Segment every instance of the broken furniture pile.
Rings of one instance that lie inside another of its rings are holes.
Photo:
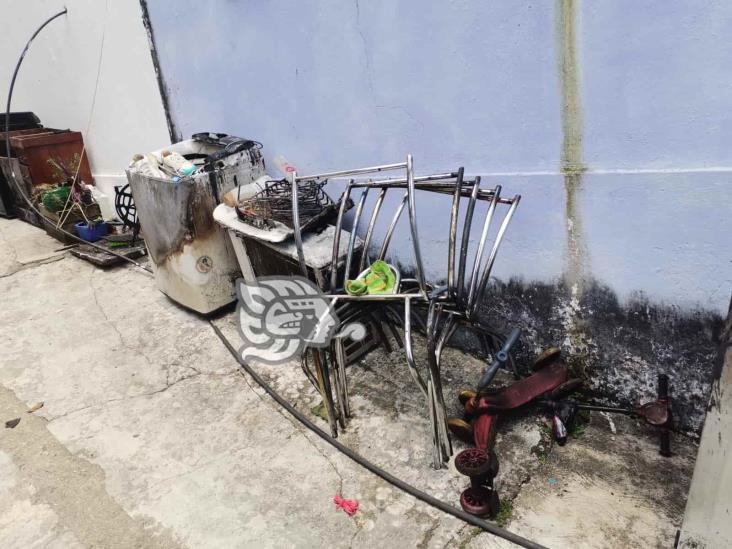
[[[371,334],[368,345],[358,345],[344,336],[334,338],[329,348],[314,348],[303,354],[302,368],[323,397],[332,436],[346,427],[350,412],[347,370],[358,359],[349,355],[357,346],[364,352],[380,344],[390,353],[392,340],[404,348],[406,364],[418,390],[424,394],[431,427],[433,466],[440,469],[453,452],[449,431],[476,446],[458,454],[455,464],[459,471],[471,477],[471,485],[460,498],[464,509],[473,514],[495,516],[500,502],[492,481],[498,471],[498,459],[492,448],[501,412],[536,402],[551,412],[555,438],[561,444],[565,443],[578,409],[592,407],[565,398],[579,386],[579,380],[568,379],[567,368],[557,349],[550,349],[535,361],[531,375],[523,376],[509,355],[521,332],[516,329],[506,338],[490,329],[476,314],[478,304],[483,297],[497,253],[521,196],[502,198],[501,187],[481,188],[481,178],[466,179],[463,168],[442,174],[414,175],[412,157],[408,156],[406,162],[360,169],[301,176],[295,171],[279,186],[290,193],[291,219],[297,219],[301,196],[309,196],[313,189],[343,188],[333,231],[329,231],[330,263],[313,278],[312,256],[323,253],[314,247],[313,230],[301,219],[299,223],[273,219],[271,224],[232,212],[241,209],[241,195],[231,205],[221,204],[213,217],[228,229],[233,239],[246,242],[239,255],[246,257],[253,239],[275,235],[282,254],[297,261],[297,270],[288,270],[315,279],[338,313],[341,323],[362,322]],[[460,396],[466,417],[447,421],[439,366],[442,352],[460,328],[474,333],[480,343],[487,359],[493,360],[474,391],[464,391]],[[417,198],[438,193],[451,197],[445,282],[426,280],[418,228]],[[364,283],[354,290],[353,283],[381,263],[399,280],[390,291],[370,293]],[[410,242],[415,277],[403,276],[390,253],[391,242]],[[644,409],[667,412],[656,414],[651,421],[667,434],[670,421],[668,399],[662,399]],[[426,337],[427,357],[426,377],[415,358],[413,336],[414,330]],[[510,368],[518,381],[500,391],[490,387],[498,368]],[[469,249],[474,223],[478,226],[476,250]],[[345,211],[355,206],[349,230],[345,230]],[[479,217],[474,213],[480,200],[487,204],[486,213]],[[287,210],[287,192],[279,193],[280,209]],[[403,170],[402,176],[384,178],[381,172]],[[255,196],[260,196],[268,181],[262,181]],[[246,268],[254,274],[277,274],[256,272],[250,261]],[[387,200],[392,193],[397,195],[397,201]],[[392,204],[392,211],[387,213],[385,204]],[[376,173],[379,178],[362,179]]]

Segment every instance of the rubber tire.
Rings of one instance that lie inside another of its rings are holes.
[[[448,428],[451,434],[460,440],[468,444],[474,444],[474,434],[472,425],[463,419],[461,418],[451,418],[447,420]]]
[[[459,402],[464,406],[470,399],[474,398],[477,394],[474,390],[466,389],[459,392],[458,398]]]
[[[455,468],[462,474],[470,477],[481,476],[489,476],[494,470],[497,471],[497,461],[494,454],[477,448],[468,448],[460,452],[455,459]]]
[[[480,517],[488,516],[493,518],[498,514],[500,507],[500,501],[496,491],[485,487],[468,487],[461,493],[460,500],[461,507],[468,513]]]

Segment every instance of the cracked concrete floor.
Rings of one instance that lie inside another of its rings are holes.
[[[0,430],[0,547],[135,547],[505,547],[510,546],[404,495],[348,460],[283,413],[237,366],[204,320],[177,307],[155,289],[152,278],[129,266],[104,271],[57,251],[61,244],[25,223],[0,219],[0,317],[6,338],[0,358],[0,420],[22,418],[17,428]],[[583,435],[562,448],[550,448],[538,414],[528,411],[505,419],[498,443],[501,491],[507,504],[507,528],[551,547],[670,547],[680,521],[696,448],[683,438],[676,441],[676,455],[668,461],[657,456],[653,433],[630,419],[593,416]],[[361,367],[349,371],[354,417],[341,440],[398,476],[455,505],[465,482],[452,468],[435,472],[428,466],[427,425],[420,395],[413,391],[399,355],[374,352]],[[308,413],[319,400],[297,366],[261,367],[259,371],[299,408]],[[480,362],[450,349],[444,368],[448,396],[479,371]],[[331,499],[338,492],[361,501],[360,511],[352,519],[335,509]],[[215,321],[231,339],[236,337],[231,315]],[[33,414],[25,411],[37,401],[45,404]]]

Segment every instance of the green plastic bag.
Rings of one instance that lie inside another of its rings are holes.
[[[365,295],[368,289],[365,283],[359,280],[348,280],[346,284],[346,292],[351,295]]]
[[[348,294],[353,295],[381,295],[394,293],[396,284],[396,277],[391,267],[385,261],[378,260],[371,265],[365,276],[358,280],[351,280],[347,281],[345,289]]]

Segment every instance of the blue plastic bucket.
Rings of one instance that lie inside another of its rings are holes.
[[[89,242],[95,242],[108,234],[108,226],[104,221],[91,226],[88,226],[86,222],[80,222],[75,224],[76,231],[79,237]]]

